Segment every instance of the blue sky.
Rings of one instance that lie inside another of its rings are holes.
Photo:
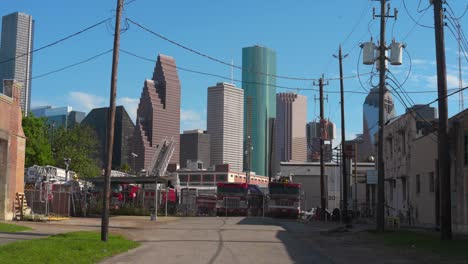
[[[167,37],[224,61],[234,60],[234,64],[241,65],[241,51],[243,47],[259,44],[270,47],[277,52],[277,75],[318,78],[323,74],[329,78],[338,77],[338,62],[331,54],[336,54],[338,46],[342,42],[344,53],[350,53],[344,61],[345,76],[368,72],[373,68],[361,64],[358,68],[359,43],[378,37],[379,19],[372,20],[372,6],[379,12],[379,3],[367,0],[262,1],[258,0],[214,1],[202,0],[198,1],[178,0],[169,1],[137,0],[126,6],[124,15]],[[111,53],[90,62],[32,81],[32,105],[71,105],[74,109],[87,112],[93,108],[107,106],[110,86]],[[24,0],[9,1],[3,0],[0,16],[19,11],[33,15],[36,24],[34,46],[40,47],[114,15],[115,1],[107,0],[94,1]],[[407,91],[436,90],[436,78],[434,29],[417,26],[408,16],[400,0],[395,0],[390,3],[399,10],[398,21],[388,20],[387,40],[394,38],[405,43],[412,58],[412,73],[404,87]],[[112,48],[113,21],[62,43],[35,53],[33,60],[33,77],[86,59]],[[142,56],[155,59],[158,53],[174,56],[178,66],[230,77],[230,67],[213,62],[168,43],[130,24],[129,29],[122,34],[121,48]],[[179,71],[182,87],[182,129],[206,128],[206,90],[221,79]],[[121,53],[118,80],[118,104],[124,104],[134,120],[144,80],[152,76],[154,63],[143,61]],[[348,138],[362,131],[362,104],[366,95],[360,94],[346,94],[345,100]],[[458,46],[452,34],[446,29],[446,45],[449,89],[458,87]],[[422,24],[433,26],[433,9],[420,12],[428,1],[414,1],[406,0],[409,12]],[[339,94],[330,94],[325,106],[326,114],[339,127]],[[308,97],[308,121],[314,120],[319,114],[318,102],[313,99],[319,93],[314,91],[298,91]],[[408,58],[405,54],[403,66],[391,66],[390,70],[403,82],[410,67]],[[290,87],[313,88],[311,81],[295,81],[278,79],[276,84]],[[437,93],[409,94],[415,103],[425,103],[435,98]],[[363,91],[357,79],[345,79],[345,90]],[[458,112],[458,95],[449,100],[449,116]],[[466,5],[465,1],[448,1],[460,16]],[[325,90],[339,91],[339,81],[331,81]],[[468,65],[464,59],[464,87],[468,82]],[[468,33],[468,14],[460,20],[463,28]],[[404,111],[403,105],[395,99],[398,115]],[[236,70],[233,76],[241,80],[241,72]],[[367,83],[368,77],[363,75],[362,82]],[[276,92],[286,92],[282,88]]]

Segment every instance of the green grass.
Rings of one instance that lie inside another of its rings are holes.
[[[95,263],[102,259],[128,250],[137,247],[139,243],[126,239],[122,236],[110,235],[108,242],[100,242],[100,233],[94,232],[73,232],[56,235],[44,238],[23,241],[19,241],[3,245],[0,245],[0,263]]]
[[[0,223],[0,232],[18,232],[27,230],[31,230],[31,228],[25,226],[21,226],[13,224]]]
[[[426,232],[404,231],[399,231],[395,232],[387,232],[383,234],[374,234],[375,237],[384,240],[385,245],[400,248],[411,249],[428,252],[431,252],[436,255],[446,258],[450,258],[454,257],[458,258],[462,258],[468,261],[468,240],[462,240],[458,239],[450,240],[441,240],[439,233]]]

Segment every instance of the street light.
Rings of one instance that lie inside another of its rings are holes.
[[[133,170],[136,175],[135,159],[135,158],[139,156],[137,154],[132,152],[131,154],[133,158]]]
[[[68,181],[68,170],[71,162],[71,158],[64,158],[64,162],[66,167],[66,174],[65,181]]]

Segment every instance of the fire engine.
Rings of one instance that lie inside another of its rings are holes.
[[[301,185],[296,183],[292,183],[290,177],[282,177],[274,182],[270,182],[268,186],[269,191],[268,214],[271,216],[281,216],[286,217],[297,218],[300,212],[300,191]]]
[[[244,183],[218,183],[217,188],[217,200],[216,207],[217,215],[238,215],[247,216],[249,213],[257,215],[261,213],[263,202],[263,194],[259,188],[255,185]]]

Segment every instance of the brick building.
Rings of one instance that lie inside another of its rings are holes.
[[[138,155],[135,160],[135,166],[137,171],[148,168],[155,153],[158,144],[167,137],[174,139],[175,148],[174,152],[169,163],[179,163],[180,123],[180,83],[174,58],[162,54],[158,56],[152,80],[145,80],[138,107],[137,114],[136,127],[134,137],[134,152]]]
[[[12,220],[14,212],[14,201],[16,193],[24,191],[24,175],[25,153],[26,139],[22,127],[22,113],[20,105],[20,101],[21,91],[20,84],[12,80],[3,80],[4,94],[0,93],[0,220]]]

